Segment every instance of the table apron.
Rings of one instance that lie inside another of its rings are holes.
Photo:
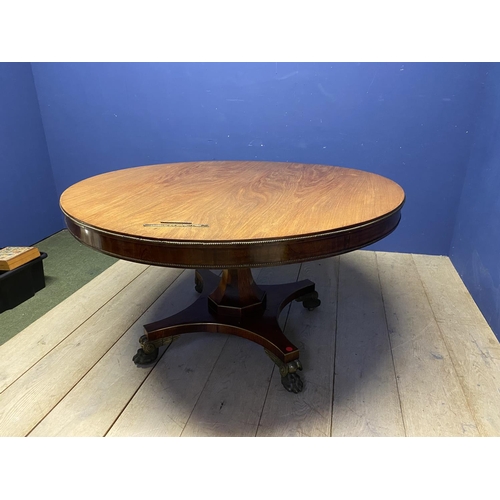
[[[66,224],[71,234],[82,243],[101,252],[124,260],[167,267],[223,269],[228,268],[274,266],[320,259],[344,253],[367,246],[385,237],[395,230],[400,221],[401,216],[400,208],[384,217],[356,227],[301,237],[269,240],[241,242],[176,242],[141,238],[109,232],[85,225],[65,215]]]

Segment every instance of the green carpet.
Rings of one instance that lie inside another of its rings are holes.
[[[0,346],[21,331],[94,278],[117,261],[116,259],[86,247],[73,238],[67,230],[64,230],[34,245],[42,252],[47,253],[47,257],[43,262],[46,286],[33,297],[13,309],[5,311],[0,314]]]

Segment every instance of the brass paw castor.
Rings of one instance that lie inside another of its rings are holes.
[[[198,293],[202,293],[203,289],[203,281],[198,278],[195,273],[195,289]]]
[[[133,356],[133,362],[138,366],[145,366],[151,364],[155,361],[158,356],[159,349],[153,343],[148,342],[146,334],[140,337],[139,341],[142,347],[138,349],[137,353]]]
[[[318,293],[315,291],[310,293],[296,299],[296,301],[301,302],[303,303],[303,307],[311,311],[320,306],[321,302],[321,301],[318,297]]]
[[[297,373],[288,373],[286,376],[281,378],[282,385],[284,386],[286,390],[290,392],[297,393],[301,392],[303,388],[303,383],[300,377]]]
[[[303,383],[300,377],[297,372],[297,370],[302,370],[302,365],[298,359],[284,365],[280,368],[281,380],[282,384],[286,390],[290,392],[297,393],[301,392],[303,388]]]
[[[298,370],[302,370],[302,363],[297,359],[287,363],[285,363],[267,349],[265,349],[266,354],[275,362],[279,369],[281,377],[281,382],[285,389],[290,392],[297,393],[301,392],[304,386],[300,377],[297,372]]]

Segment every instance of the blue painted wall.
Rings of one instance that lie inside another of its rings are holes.
[[[450,252],[451,259],[486,319],[496,334],[500,339],[500,65],[496,63],[483,68],[481,75],[481,107],[478,111],[478,122],[474,132],[472,149],[469,161]]]
[[[138,165],[167,162],[215,159],[241,159],[310,162],[353,167],[382,174],[400,183],[408,194],[401,225],[393,234],[372,248],[394,251],[439,254],[448,254],[470,147],[480,85],[479,76],[481,64],[309,63],[93,64],[55,64],[37,63],[32,65],[58,194],[71,184],[83,178],[103,172]]]
[[[33,244],[63,228],[57,197],[68,186],[80,179],[110,170],[152,163],[214,159],[241,159],[310,162],[346,166],[379,173],[398,181],[408,194],[402,222],[397,231],[371,248],[393,251],[449,255],[494,331],[500,336],[500,68],[498,64],[293,63],[119,64],[52,64],[0,63],[0,246]]]
[[[9,246],[22,246],[31,245],[60,230],[64,225],[58,206],[58,200],[47,149],[30,63],[0,63],[0,247]]]

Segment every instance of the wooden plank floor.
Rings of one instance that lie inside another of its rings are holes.
[[[304,264],[258,269],[254,273],[257,283],[282,283],[308,278],[314,281],[323,304],[311,313],[294,301],[279,318],[285,332],[302,353],[304,390],[296,395],[283,390],[278,371],[259,345],[238,337],[203,333],[185,335],[161,351],[155,366],[138,369],[132,362],[144,324],[183,309],[195,299],[194,272],[154,267],[119,261],[0,348],[0,436],[455,436],[500,436],[500,345],[447,257],[361,251],[345,255]]]

